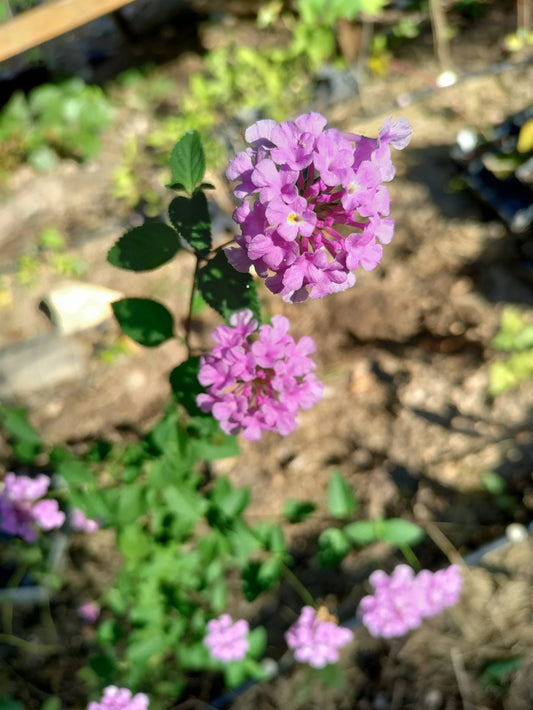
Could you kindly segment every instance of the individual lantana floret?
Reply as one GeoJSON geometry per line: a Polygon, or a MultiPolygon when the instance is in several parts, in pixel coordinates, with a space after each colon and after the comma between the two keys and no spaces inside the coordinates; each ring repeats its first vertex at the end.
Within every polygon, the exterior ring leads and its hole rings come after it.
{"type": "Polygon", "coordinates": [[[390,576],[380,570],[371,574],[369,580],[374,590],[374,594],[365,597],[361,600],[358,611],[364,624],[373,636],[387,638],[400,636],[419,626],[423,619],[437,615],[446,608],[453,606],[458,602],[462,587],[462,580],[458,566],[454,565],[434,573],[424,570],[415,576],[413,571],[408,565],[398,565],[390,576]]]}
{"type": "Polygon", "coordinates": [[[232,315],[229,326],[223,325],[216,327],[211,336],[217,344],[210,353],[201,357],[198,379],[208,392],[197,396],[198,406],[205,412],[212,412],[224,432],[231,434],[242,432],[244,439],[259,440],[263,430],[276,431],[283,435],[288,434],[296,428],[296,418],[299,408],[308,409],[321,398],[323,387],[314,374],[315,364],[309,356],[316,349],[313,340],[306,335],[297,342],[288,334],[289,320],[280,314],[272,317],[272,325],[265,324],[260,326],[250,310],[245,309],[232,315]]]}
{"type": "Polygon", "coordinates": [[[70,524],[73,530],[88,533],[94,533],[99,529],[99,525],[97,521],[90,519],[84,514],[82,510],[78,508],[74,508],[70,513],[70,524]]]}
{"type": "Polygon", "coordinates": [[[87,706],[87,710],[147,710],[149,706],[149,699],[147,695],[143,693],[132,694],[130,690],[126,688],[119,688],[113,685],[105,688],[103,696],[99,702],[92,702],[87,706]]]}
{"type": "Polygon", "coordinates": [[[61,527],[65,520],[65,514],[60,510],[56,500],[44,499],[50,485],[50,478],[44,474],[32,478],[22,475],[18,476],[11,472],[5,477],[3,490],[0,494],[0,530],[12,535],[17,535],[30,544],[37,539],[38,529],[49,530],[61,527]]]}
{"type": "Polygon", "coordinates": [[[239,181],[233,192],[241,202],[233,215],[242,232],[235,238],[238,246],[226,250],[227,258],[237,270],[245,272],[253,265],[257,274],[265,279],[268,288],[288,301],[298,302],[347,289],[355,283],[355,270],[360,266],[367,271],[376,267],[382,257],[382,245],[391,242],[395,222],[389,217],[389,193],[383,182],[391,180],[395,173],[389,148],[403,149],[409,143],[411,128],[406,118],[393,123],[391,117],[383,123],[375,139],[326,127],[327,119],[319,113],[313,112],[280,124],[272,120],[260,120],[247,129],[245,137],[250,146],[231,161],[226,174],[229,179],[239,181]]]}
{"type": "Polygon", "coordinates": [[[100,614],[100,606],[95,602],[89,602],[77,608],[78,616],[86,623],[90,625],[94,624],[98,618],[100,614]]]}
{"type": "Polygon", "coordinates": [[[336,618],[330,615],[325,607],[321,607],[318,611],[310,606],[304,606],[299,618],[285,634],[286,641],[289,648],[294,651],[294,655],[297,661],[308,664],[315,668],[322,668],[328,664],[337,663],[339,656],[339,649],[351,641],[353,634],[351,630],[338,625],[336,618]]]}
{"type": "Polygon", "coordinates": [[[204,639],[204,644],[208,649],[211,657],[226,663],[233,661],[239,661],[246,657],[249,647],[249,640],[248,638],[249,626],[247,621],[242,619],[234,622],[229,614],[223,614],[217,619],[213,619],[208,622],[207,627],[208,632],[204,639]]]}

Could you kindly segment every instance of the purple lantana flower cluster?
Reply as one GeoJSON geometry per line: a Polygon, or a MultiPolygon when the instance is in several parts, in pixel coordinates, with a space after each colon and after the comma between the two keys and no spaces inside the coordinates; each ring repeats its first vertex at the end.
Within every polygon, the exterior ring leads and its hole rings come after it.
{"type": "Polygon", "coordinates": [[[65,514],[60,510],[56,500],[44,498],[50,486],[50,479],[46,474],[41,474],[34,478],[23,475],[18,476],[11,472],[6,474],[3,489],[0,493],[0,530],[11,535],[20,537],[28,543],[32,543],[37,539],[39,530],[49,530],[61,527],[65,520],[65,514]]]}
{"type": "Polygon", "coordinates": [[[243,659],[247,654],[249,647],[249,642],[248,638],[249,626],[247,621],[243,619],[234,622],[229,614],[222,614],[219,618],[210,620],[207,624],[208,633],[204,638],[204,645],[208,648],[210,656],[215,659],[225,662],[238,661],[243,659]]]}
{"type": "Polygon", "coordinates": [[[398,565],[390,576],[380,570],[373,572],[369,579],[374,591],[373,595],[366,596],[361,600],[358,611],[364,624],[373,636],[386,638],[400,636],[420,625],[423,619],[435,616],[446,608],[453,606],[459,601],[463,581],[458,566],[454,565],[434,573],[424,570],[416,575],[408,565],[398,565]]]}
{"type": "Polygon", "coordinates": [[[272,325],[265,324],[260,326],[250,310],[245,309],[230,316],[230,325],[217,326],[211,335],[217,344],[210,353],[201,357],[198,379],[207,391],[197,396],[198,406],[205,412],[212,412],[224,432],[231,434],[242,432],[243,437],[250,440],[259,440],[263,430],[277,431],[284,436],[296,428],[296,418],[299,408],[308,409],[322,397],[322,385],[313,373],[316,365],[309,356],[316,349],[313,340],[306,335],[297,342],[288,334],[289,322],[283,315],[272,316],[272,325]]]}
{"type": "Polygon", "coordinates": [[[322,668],[328,664],[337,662],[339,655],[339,649],[349,643],[353,637],[352,630],[339,626],[334,616],[330,616],[325,608],[321,607],[318,611],[310,606],[304,606],[298,619],[285,634],[287,645],[294,653],[295,659],[300,662],[306,663],[315,668],[322,668]]]}
{"type": "Polygon", "coordinates": [[[409,143],[411,128],[406,118],[393,123],[391,117],[383,123],[375,139],[326,127],[327,119],[319,113],[313,112],[280,124],[272,120],[259,120],[246,130],[245,137],[250,146],[230,162],[226,174],[229,179],[239,181],[233,192],[241,202],[233,216],[242,231],[236,238],[238,246],[226,250],[227,259],[238,271],[245,272],[252,266],[273,293],[279,294],[287,301],[297,302],[344,290],[355,284],[355,271],[360,265],[365,271],[375,268],[382,256],[382,245],[391,242],[394,224],[389,215],[390,198],[384,182],[391,180],[395,174],[390,148],[403,149],[409,143]]]}
{"type": "Polygon", "coordinates": [[[90,702],[86,710],[147,710],[149,706],[149,699],[147,695],[143,693],[132,694],[130,690],[126,688],[119,688],[113,685],[105,688],[102,698],[99,702],[90,702]]]}

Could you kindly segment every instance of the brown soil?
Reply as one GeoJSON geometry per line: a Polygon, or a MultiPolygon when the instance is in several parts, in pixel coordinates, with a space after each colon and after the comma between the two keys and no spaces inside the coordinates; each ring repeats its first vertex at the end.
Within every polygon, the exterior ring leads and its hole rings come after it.
{"type": "MultiPolygon", "coordinates": [[[[436,567],[500,535],[509,522],[528,523],[533,505],[532,381],[492,401],[487,394],[489,364],[497,357],[490,347],[503,307],[512,302],[531,312],[533,289],[521,250],[522,240],[514,236],[468,192],[451,190],[456,170],[448,153],[460,128],[483,130],[533,102],[533,64],[517,60],[497,75],[484,70],[503,58],[502,37],[515,28],[511,4],[494,2],[483,19],[457,35],[452,44],[453,62],[464,79],[449,89],[433,90],[437,69],[425,35],[403,47],[404,56],[385,78],[365,81],[360,97],[325,110],[331,122],[347,130],[372,134],[386,115],[406,116],[415,128],[410,148],[395,156],[398,174],[390,188],[397,232],[380,268],[360,276],[354,289],[319,301],[287,306],[261,292],[266,311],[289,315],[295,336],[310,334],[316,339],[318,370],[327,388],[323,401],[301,416],[298,430],[284,439],[268,434],[258,443],[243,442],[239,459],[219,461],[215,471],[229,473],[234,483],[253,488],[252,517],[278,518],[288,497],[324,501],[325,486],[335,468],[343,473],[360,501],[359,517],[401,516],[425,525],[433,542],[420,548],[421,563],[436,567]],[[507,482],[512,507],[503,511],[483,489],[482,475],[491,469],[507,482]],[[405,109],[395,109],[395,98],[409,94],[416,98],[405,109]]],[[[531,542],[527,541],[489,568],[466,570],[466,591],[458,607],[405,639],[386,646],[373,640],[361,628],[343,658],[347,684],[344,690],[318,690],[302,668],[255,688],[237,700],[236,708],[443,708],[501,708],[519,710],[533,707],[530,682],[533,609],[531,598],[531,542]],[[478,679],[487,661],[518,656],[527,657],[505,688],[482,689],[478,679]]],[[[12,296],[3,307],[0,343],[3,347],[53,330],[37,305],[58,277],[45,266],[31,289],[17,284],[13,271],[14,259],[33,243],[42,228],[53,225],[68,235],[71,252],[88,262],[87,280],[134,295],[149,295],[162,299],[181,321],[185,315],[193,262],[186,254],[149,276],[118,271],[106,263],[106,252],[131,222],[129,213],[112,198],[112,174],[120,158],[127,132],[107,134],[103,154],[88,167],[68,162],[44,177],[22,167],[9,179],[9,195],[0,207],[0,241],[3,251],[4,291],[12,296]]],[[[34,424],[48,443],[120,438],[124,429],[145,430],[157,417],[168,396],[167,374],[185,355],[178,341],[153,351],[131,346],[130,352],[109,366],[96,355],[119,334],[111,325],[80,337],[91,356],[86,378],[53,391],[39,391],[17,403],[29,407],[34,424]]],[[[381,547],[349,556],[338,573],[319,571],[307,556],[316,547],[316,534],[328,521],[322,502],[312,521],[288,530],[302,577],[314,594],[331,602],[344,619],[353,616],[369,569],[381,564],[389,570],[398,559],[381,547]]],[[[71,657],[83,656],[92,643],[88,630],[81,630],[74,611],[88,578],[95,592],[109,580],[103,570],[112,558],[112,540],[102,532],[84,552],[84,568],[71,561],[76,572],[58,604],[64,620],[57,623],[71,657]]],[[[34,657],[34,689],[24,693],[28,708],[39,707],[46,692],[67,694],[78,708],[84,703],[72,689],[76,661],[59,662],[53,680],[44,683],[34,657]]],[[[278,656],[282,630],[292,621],[299,602],[285,589],[256,613],[270,627],[270,653],[278,656]]],[[[206,313],[196,322],[196,345],[207,347],[216,316],[206,313]]],[[[119,124],[143,132],[150,115],[125,107],[119,124]]],[[[183,80],[195,60],[187,56],[167,65],[161,70],[183,80]]],[[[23,676],[32,666],[19,657],[14,666],[23,676]]],[[[218,199],[227,208],[228,192],[218,199]]]]}

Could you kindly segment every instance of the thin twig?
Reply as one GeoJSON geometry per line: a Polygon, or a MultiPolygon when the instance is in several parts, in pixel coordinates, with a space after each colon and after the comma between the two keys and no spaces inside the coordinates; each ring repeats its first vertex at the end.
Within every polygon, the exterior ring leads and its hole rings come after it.
{"type": "Polygon", "coordinates": [[[451,660],[463,706],[463,710],[474,710],[474,707],[471,701],[471,695],[469,685],[469,680],[465,670],[461,654],[457,648],[452,648],[450,651],[451,660]]]}
{"type": "Polygon", "coordinates": [[[451,59],[449,49],[449,42],[447,34],[446,19],[442,4],[442,0],[429,0],[431,22],[435,48],[437,58],[441,71],[451,68],[451,59]]]}

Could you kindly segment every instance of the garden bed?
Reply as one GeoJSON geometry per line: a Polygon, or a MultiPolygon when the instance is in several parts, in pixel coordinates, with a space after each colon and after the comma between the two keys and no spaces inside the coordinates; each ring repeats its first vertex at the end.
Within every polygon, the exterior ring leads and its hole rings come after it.
{"type": "MultiPolygon", "coordinates": [[[[325,399],[300,417],[298,430],[286,438],[266,433],[260,442],[242,442],[240,457],[213,462],[213,475],[227,474],[234,485],[252,487],[251,520],[280,520],[287,498],[316,500],[318,511],[304,523],[284,526],[298,573],[316,598],[326,600],[344,621],[352,618],[360,598],[368,591],[367,576],[378,565],[390,570],[402,557],[383,544],[349,554],[338,571],[319,569],[313,559],[318,533],[332,521],[322,500],[333,470],[341,471],[359,501],[358,520],[398,516],[421,524],[430,537],[416,552],[423,566],[435,569],[502,535],[509,522],[528,524],[533,506],[532,380],[496,398],[489,396],[490,365],[500,357],[491,346],[504,308],[511,303],[530,315],[533,301],[530,263],[524,253],[524,235],[512,235],[494,213],[459,185],[450,151],[461,128],[484,131],[532,103],[533,65],[525,54],[496,74],[488,68],[502,59],[502,35],[514,29],[507,2],[490,3],[486,16],[452,41],[453,59],[464,80],[445,90],[427,86],[439,74],[426,36],[404,48],[399,70],[363,83],[359,95],[323,110],[338,127],[373,136],[385,115],[407,116],[414,130],[411,146],[395,159],[398,174],[390,188],[397,231],[381,266],[344,293],[296,306],[265,296],[264,309],[291,317],[294,337],[310,333],[319,345],[316,358],[325,389],[325,399]],[[496,495],[486,484],[491,471],[504,487],[496,495]]],[[[250,689],[235,701],[235,708],[405,708],[527,708],[533,703],[527,678],[531,663],[531,539],[486,557],[484,567],[465,570],[465,594],[457,607],[402,640],[384,645],[360,629],[342,657],[346,686],[320,690],[301,667],[250,689]],[[522,659],[500,670],[491,663],[522,659]]],[[[163,299],[179,321],[187,316],[186,294],[195,263],[185,252],[162,269],[141,278],[106,264],[106,253],[118,236],[140,219],[111,197],[114,171],[120,162],[128,135],[141,135],[152,118],[150,104],[119,107],[121,129],[104,135],[104,152],[88,166],[67,160],[45,176],[23,166],[5,183],[6,196],[0,210],[3,257],[3,313],[0,339],[3,349],[54,330],[38,306],[59,277],[50,264],[42,263],[36,281],[26,285],[17,280],[17,260],[50,225],[67,235],[67,252],[86,262],[86,280],[129,294],[163,299]]],[[[65,443],[80,453],[100,438],[123,443],[150,429],[168,399],[168,372],[185,357],[185,349],[177,341],[147,352],[130,344],[107,360],[101,356],[117,343],[118,329],[111,324],[74,336],[87,355],[87,370],[77,379],[52,390],[36,386],[14,402],[29,408],[32,422],[47,443],[65,443]]],[[[41,707],[46,699],[56,695],[69,709],[86,707],[86,690],[76,674],[95,649],[95,631],[78,619],[77,606],[102,594],[112,581],[117,561],[113,534],[108,530],[72,539],[65,570],[65,586],[51,601],[52,624],[46,607],[16,611],[12,632],[34,645],[2,646],[0,688],[30,710],[41,707]]],[[[268,655],[278,660],[284,652],[283,633],[297,615],[298,599],[286,584],[252,606],[236,603],[231,612],[267,626],[268,655]]],[[[197,681],[185,707],[206,707],[223,692],[219,681],[210,676],[197,681]]],[[[208,348],[216,316],[204,312],[195,318],[194,344],[208,348]]],[[[187,56],[158,70],[183,86],[195,57],[187,56]]],[[[220,215],[232,212],[228,187],[217,191],[220,215]]],[[[250,25],[241,20],[231,30],[249,36],[250,25]]],[[[4,441],[6,467],[14,463],[4,441]]],[[[220,174],[214,175],[218,187],[225,185],[220,174]]],[[[228,238],[221,227],[217,239],[228,238]]]]}

